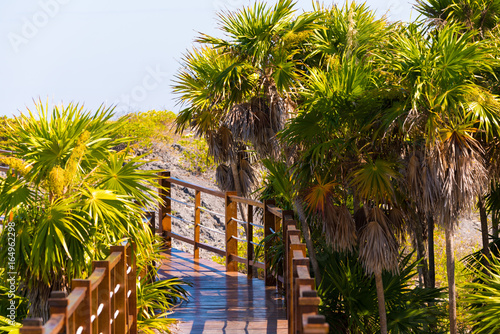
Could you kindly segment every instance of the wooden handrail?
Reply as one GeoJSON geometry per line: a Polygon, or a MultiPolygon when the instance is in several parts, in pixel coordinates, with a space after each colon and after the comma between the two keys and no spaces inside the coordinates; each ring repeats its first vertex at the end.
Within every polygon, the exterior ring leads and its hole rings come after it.
{"type": "Polygon", "coordinates": [[[318,314],[318,307],[321,301],[316,292],[314,279],[310,276],[309,265],[309,259],[306,255],[306,246],[301,241],[301,233],[296,224],[293,211],[281,210],[272,199],[262,202],[237,196],[234,192],[222,192],[197,185],[171,177],[170,172],[162,172],[160,176],[161,187],[159,191],[162,202],[160,209],[160,232],[165,238],[166,245],[170,249],[172,237],[194,247],[194,259],[199,257],[198,249],[202,248],[220,255],[226,255],[226,271],[237,271],[238,263],[246,264],[248,278],[252,277],[254,268],[263,268],[267,286],[277,286],[285,291],[287,300],[288,332],[295,334],[326,334],[330,330],[324,316],[318,314]],[[225,199],[225,211],[224,215],[225,227],[225,251],[199,242],[201,221],[200,214],[201,197],[202,193],[225,199]],[[263,209],[264,236],[268,236],[275,232],[282,232],[285,251],[283,270],[273,275],[270,270],[270,241],[264,245],[264,264],[258,262],[254,259],[253,246],[253,219],[255,206],[263,209]],[[194,235],[192,239],[172,232],[171,215],[172,194],[171,189],[172,184],[183,186],[195,191],[194,216],[194,235]],[[237,203],[248,205],[248,222],[237,218],[237,203]],[[237,251],[237,242],[247,242],[247,258],[239,257],[237,251]],[[237,237],[237,223],[246,225],[247,233],[245,240],[237,237]]]}
{"type": "Polygon", "coordinates": [[[49,301],[51,316],[44,326],[41,319],[27,319],[23,321],[23,326],[20,330],[20,334],[43,334],[76,333],[86,334],[95,333],[137,334],[136,268],[133,245],[129,244],[123,246],[111,246],[111,254],[103,261],[93,261],[94,270],[88,279],[74,279],[72,292],[67,297],[65,292],[53,292],[49,301]]]}

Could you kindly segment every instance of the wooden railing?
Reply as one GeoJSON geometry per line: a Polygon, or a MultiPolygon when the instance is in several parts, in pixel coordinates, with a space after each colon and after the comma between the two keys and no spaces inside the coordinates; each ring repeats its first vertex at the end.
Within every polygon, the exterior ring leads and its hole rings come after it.
{"type": "Polygon", "coordinates": [[[77,334],[87,334],[96,333],[109,334],[113,333],[120,334],[137,334],[137,306],[136,283],[136,266],[133,245],[128,244],[124,246],[110,246],[111,253],[105,261],[93,261],[93,271],[88,279],[73,279],[72,284],[72,292],[68,295],[64,292],[53,292],[49,300],[50,312],[50,319],[43,325],[42,319],[27,319],[23,321],[23,326],[20,330],[20,334],[54,334],[58,333],[77,334]]]}
{"type": "Polygon", "coordinates": [[[321,301],[316,292],[314,279],[310,276],[309,259],[306,255],[306,246],[301,241],[301,233],[297,228],[293,215],[293,211],[285,211],[275,206],[275,202],[271,200],[262,202],[237,196],[236,192],[224,192],[207,188],[174,178],[167,172],[161,172],[160,177],[160,195],[163,203],[159,210],[160,223],[158,232],[163,235],[168,248],[172,247],[172,238],[182,241],[193,246],[194,258],[199,258],[199,248],[204,249],[226,257],[226,271],[233,272],[238,270],[238,263],[245,263],[249,279],[253,276],[254,267],[263,269],[266,285],[281,287],[285,293],[287,302],[287,314],[289,333],[300,333],[311,334],[328,333],[329,329],[324,316],[318,314],[318,308],[321,301]],[[282,232],[285,249],[285,255],[283,261],[283,270],[275,275],[270,271],[271,260],[270,241],[264,245],[264,263],[257,261],[254,257],[254,228],[263,229],[264,238],[278,231],[282,232]],[[206,229],[216,233],[225,234],[225,249],[220,249],[199,241],[201,229],[206,229]],[[224,213],[214,212],[201,206],[201,194],[209,195],[224,199],[224,213]],[[225,226],[224,231],[215,230],[202,224],[201,219],[201,211],[224,218],[225,226]],[[182,202],[173,197],[172,189],[174,185],[194,190],[194,204],[182,202]],[[194,222],[187,221],[181,217],[172,215],[172,202],[176,202],[193,208],[194,222]],[[172,219],[176,219],[184,223],[193,224],[194,233],[192,238],[181,235],[172,231],[172,219]],[[238,204],[247,206],[247,221],[238,218],[238,204]],[[238,255],[238,242],[246,243],[247,257],[243,258],[238,255]],[[254,219],[256,209],[262,209],[262,224],[255,224],[254,219]],[[246,238],[238,238],[238,223],[246,228],[246,238]]]}

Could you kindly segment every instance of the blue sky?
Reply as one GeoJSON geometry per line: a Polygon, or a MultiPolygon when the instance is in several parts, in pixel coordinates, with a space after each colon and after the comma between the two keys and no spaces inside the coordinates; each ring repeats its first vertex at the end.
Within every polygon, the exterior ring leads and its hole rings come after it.
{"type": "MultiPolygon", "coordinates": [[[[83,102],[88,110],[96,108],[101,104],[116,105],[118,114],[133,111],[156,109],[167,109],[177,112],[179,108],[171,91],[172,81],[184,53],[193,46],[193,41],[199,32],[217,35],[216,13],[223,9],[232,10],[252,2],[245,0],[186,0],[182,1],[162,0],[106,0],[32,0],[14,1],[0,2],[0,115],[17,115],[33,105],[33,99],[47,100],[51,103],[83,102]]],[[[368,0],[367,4],[380,16],[387,14],[390,20],[408,20],[416,15],[411,2],[400,0],[368,0]]],[[[298,11],[311,9],[313,3],[309,0],[297,0],[298,11]]]]}

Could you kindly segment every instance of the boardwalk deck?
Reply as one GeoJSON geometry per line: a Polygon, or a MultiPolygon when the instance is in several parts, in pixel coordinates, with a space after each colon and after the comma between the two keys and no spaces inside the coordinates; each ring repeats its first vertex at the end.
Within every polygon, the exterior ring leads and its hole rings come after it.
{"type": "Polygon", "coordinates": [[[190,301],[176,309],[174,317],[180,320],[180,333],[192,334],[199,333],[226,333],[230,334],[249,333],[287,334],[287,323],[283,300],[274,287],[265,287],[264,281],[257,279],[247,279],[246,275],[226,272],[224,267],[211,261],[200,259],[195,261],[191,255],[172,248],[166,255],[159,274],[164,278],[179,277],[192,282],[194,286],[187,288],[191,295],[190,301]]]}

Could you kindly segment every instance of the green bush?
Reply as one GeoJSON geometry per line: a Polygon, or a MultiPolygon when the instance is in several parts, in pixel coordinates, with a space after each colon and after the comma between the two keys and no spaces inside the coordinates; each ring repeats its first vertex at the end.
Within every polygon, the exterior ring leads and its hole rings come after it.
{"type": "MultiPolygon", "coordinates": [[[[319,295],[323,301],[319,311],[325,315],[330,326],[332,333],[376,333],[379,328],[376,287],[374,277],[367,276],[356,254],[343,254],[324,250],[318,253],[318,259],[323,270],[323,279],[318,290],[319,295]]],[[[387,311],[388,327],[390,333],[445,333],[444,329],[440,327],[446,315],[442,301],[443,295],[443,289],[424,289],[414,286],[415,281],[417,262],[411,262],[412,254],[400,256],[400,271],[398,275],[393,275],[385,271],[383,280],[387,311]]]]}
{"type": "Polygon", "coordinates": [[[172,140],[172,132],[171,127],[176,115],[170,111],[160,111],[152,110],[145,112],[131,113],[124,116],[118,121],[121,123],[120,133],[120,137],[129,137],[134,139],[135,146],[143,147],[147,147],[151,145],[153,141],[161,141],[169,144],[172,140]]]}
{"type": "Polygon", "coordinates": [[[179,140],[178,144],[184,147],[182,154],[181,160],[184,164],[186,169],[192,172],[197,173],[203,173],[207,172],[207,170],[215,168],[214,158],[208,154],[208,146],[205,139],[201,138],[198,139],[186,140],[192,136],[183,136],[183,139],[179,140]]]}

